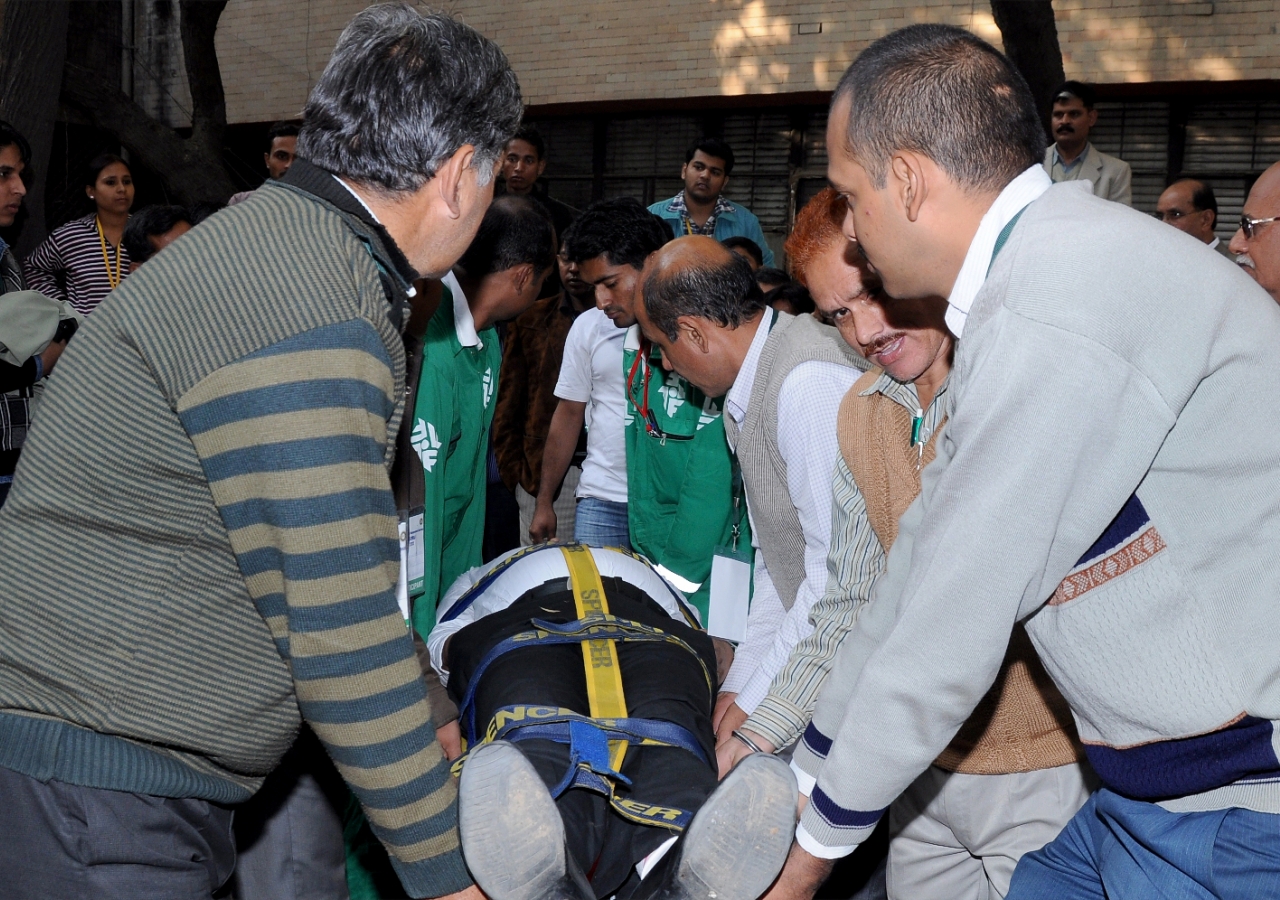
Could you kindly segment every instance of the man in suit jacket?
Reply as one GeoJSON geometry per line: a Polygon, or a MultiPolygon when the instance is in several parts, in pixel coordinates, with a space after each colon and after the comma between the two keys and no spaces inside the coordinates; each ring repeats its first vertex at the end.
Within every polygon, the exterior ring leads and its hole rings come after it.
{"type": "Polygon", "coordinates": [[[1068,80],[1055,94],[1052,115],[1052,126],[1055,142],[1045,150],[1044,166],[1054,183],[1085,179],[1092,184],[1095,196],[1132,206],[1131,167],[1122,160],[1099,151],[1088,140],[1089,131],[1096,123],[1095,94],[1091,86],[1068,80]]]}
{"type": "Polygon", "coordinates": [[[1212,187],[1203,181],[1190,178],[1179,178],[1167,187],[1157,202],[1156,215],[1160,220],[1198,239],[1222,255],[1234,261],[1235,255],[1230,252],[1226,242],[1220,240],[1215,234],[1218,206],[1212,187]]]}

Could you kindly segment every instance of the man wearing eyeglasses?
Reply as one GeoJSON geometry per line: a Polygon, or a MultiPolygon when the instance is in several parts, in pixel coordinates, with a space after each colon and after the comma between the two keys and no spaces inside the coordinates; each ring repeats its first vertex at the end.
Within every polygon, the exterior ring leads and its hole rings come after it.
{"type": "Polygon", "coordinates": [[[1159,198],[1155,215],[1158,219],[1196,238],[1218,252],[1234,261],[1234,255],[1229,250],[1226,243],[1220,240],[1215,233],[1218,211],[1217,201],[1211,186],[1197,179],[1180,178],[1168,186],[1159,198]]]}
{"type": "Polygon", "coordinates": [[[1231,240],[1229,249],[1236,256],[1236,260],[1271,296],[1276,302],[1280,304],[1280,227],[1276,224],[1280,217],[1280,161],[1265,171],[1254,184],[1245,202],[1240,227],[1231,240]]]}

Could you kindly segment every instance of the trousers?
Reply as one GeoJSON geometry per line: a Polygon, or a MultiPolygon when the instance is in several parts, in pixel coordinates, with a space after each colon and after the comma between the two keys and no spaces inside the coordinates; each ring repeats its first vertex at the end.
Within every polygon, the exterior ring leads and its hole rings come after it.
{"type": "Polygon", "coordinates": [[[1280,896],[1280,815],[1236,808],[1194,813],[1171,813],[1156,804],[1128,799],[1104,788],[1093,795],[1052,843],[1023,857],[1014,874],[1008,900],[1150,900],[1164,898],[1183,900],[1245,900],[1280,896]]]}
{"type": "Polygon", "coordinates": [[[1023,854],[1039,849],[1055,838],[1090,795],[1089,777],[1078,763],[1030,772],[994,775],[956,774],[931,765],[890,807],[890,839],[887,885],[889,900],[995,900],[1006,897],[1015,867],[1023,854]]]}
{"type": "Polygon", "coordinates": [[[592,547],[622,547],[630,550],[628,509],[627,504],[590,497],[585,497],[578,501],[574,529],[574,540],[592,547]]]}
{"type": "Polygon", "coordinates": [[[153,897],[168,900],[208,900],[229,879],[235,863],[231,809],[204,800],[168,798],[79,786],[56,781],[43,781],[0,767],[0,793],[5,807],[0,817],[0,893],[8,900],[136,900],[153,897]]]}

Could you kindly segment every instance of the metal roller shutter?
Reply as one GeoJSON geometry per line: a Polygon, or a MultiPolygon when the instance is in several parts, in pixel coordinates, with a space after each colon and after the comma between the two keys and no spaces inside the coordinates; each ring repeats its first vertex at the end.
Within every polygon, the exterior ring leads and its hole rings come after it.
{"type": "Polygon", "coordinates": [[[1201,178],[1212,186],[1218,201],[1219,211],[1216,233],[1220,239],[1229,240],[1237,228],[1248,188],[1259,173],[1280,157],[1280,102],[1272,101],[1219,102],[1198,105],[1191,111],[1186,131],[1185,169],[1188,173],[1201,178]]]}
{"type": "Polygon", "coordinates": [[[1170,111],[1168,102],[1129,102],[1125,103],[1098,103],[1098,124],[1091,130],[1090,140],[1101,151],[1120,158],[1129,164],[1133,173],[1133,207],[1144,212],[1153,213],[1167,178],[1170,111]]]}

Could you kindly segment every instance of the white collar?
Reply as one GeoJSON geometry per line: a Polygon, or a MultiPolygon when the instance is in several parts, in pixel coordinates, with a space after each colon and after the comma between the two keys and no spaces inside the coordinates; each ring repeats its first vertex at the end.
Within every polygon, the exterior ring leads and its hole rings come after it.
{"type": "Polygon", "coordinates": [[[642,343],[642,336],[640,328],[638,324],[629,327],[626,331],[624,337],[624,351],[639,351],[642,343]]]}
{"type": "Polygon", "coordinates": [[[470,348],[477,347],[483,349],[483,344],[478,335],[473,317],[466,297],[454,274],[451,270],[439,280],[449,289],[452,298],[455,328],[458,340],[461,346],[470,348]]]}
{"type": "Polygon", "coordinates": [[[1220,239],[1215,236],[1212,242],[1211,242],[1206,246],[1210,249],[1216,249],[1221,242],[1220,239]]]}
{"type": "Polygon", "coordinates": [[[961,336],[972,303],[986,279],[997,240],[1004,227],[1027,205],[1041,196],[1052,184],[1052,179],[1038,163],[1024,171],[1004,188],[983,217],[968,250],[949,297],[945,320],[955,337],[961,336]]]}
{"type": "Polygon", "coordinates": [[[760,357],[770,334],[770,326],[777,314],[772,308],[766,308],[759,322],[756,333],[737,376],[725,398],[725,409],[731,416],[739,427],[744,420],[753,390],[760,357]]]}
{"type": "Polygon", "coordinates": [[[364,200],[350,185],[337,175],[331,176],[352,195],[368,213],[372,219],[380,225],[382,224],[376,215],[364,200]]]}

